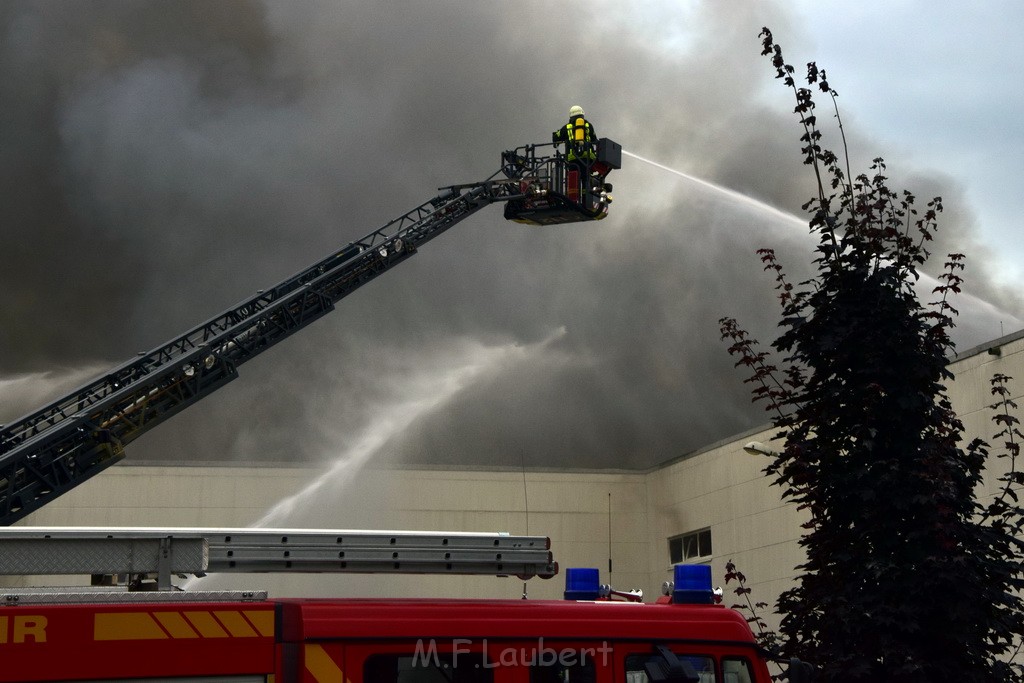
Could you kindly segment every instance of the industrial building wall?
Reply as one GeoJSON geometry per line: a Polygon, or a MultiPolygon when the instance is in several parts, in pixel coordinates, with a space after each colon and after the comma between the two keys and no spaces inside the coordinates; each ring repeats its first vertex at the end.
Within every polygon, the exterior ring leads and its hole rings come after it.
{"type": "MultiPolygon", "coordinates": [[[[765,457],[747,454],[742,445],[756,440],[771,448],[772,429],[740,435],[662,466],[647,477],[650,527],[648,551],[653,574],[669,577],[669,538],[708,529],[711,537],[712,555],[695,561],[710,561],[714,579],[724,580],[725,564],[731,559],[747,577],[753,600],[774,605],[779,594],[791,585],[797,574],[794,568],[804,560],[798,542],[804,517],[793,505],[780,502],[780,489],[769,484],[760,471],[769,463],[765,457]]],[[[965,428],[964,446],[976,437],[987,440],[993,447],[993,456],[1002,451],[996,448],[1000,441],[993,438],[991,379],[996,372],[1017,378],[1011,385],[1012,398],[1024,409],[1024,333],[1017,333],[962,353],[949,367],[956,378],[947,385],[950,399],[965,428]]],[[[989,458],[989,475],[979,497],[984,500],[996,490],[996,477],[1005,471],[1006,459],[989,458]]],[[[740,600],[730,592],[734,585],[724,586],[728,605],[740,600]]],[[[774,627],[778,620],[769,614],[763,614],[774,627]]]]}
{"type": "MultiPolygon", "coordinates": [[[[964,425],[965,435],[965,446],[972,438],[982,438],[991,445],[993,457],[1006,451],[1001,447],[1003,440],[994,438],[995,433],[1003,428],[992,421],[995,413],[991,407],[996,399],[992,394],[992,379],[995,374],[1001,374],[1012,378],[1008,385],[1010,397],[1019,407],[1015,415],[1024,420],[1024,332],[998,339],[991,343],[963,353],[951,367],[955,375],[955,380],[950,386],[950,394],[954,408],[964,425]]],[[[990,494],[997,489],[999,476],[1005,472],[1009,462],[1004,458],[990,457],[983,494],[990,494]]]]}
{"type": "MultiPolygon", "coordinates": [[[[366,469],[217,466],[154,466],[121,464],[109,469],[22,521],[35,526],[69,526],[244,527],[256,524],[282,528],[346,528],[502,532],[548,536],[560,566],[600,566],[606,581],[610,552],[615,584],[648,590],[646,474],[634,472],[553,472],[366,469]]],[[[279,596],[368,595],[456,595],[470,597],[521,597],[524,588],[522,580],[473,577],[252,576],[232,575],[207,578],[189,585],[198,588],[263,588],[279,596]]],[[[533,579],[527,586],[531,597],[560,598],[564,587],[561,577],[547,581],[533,579]]],[[[68,582],[33,579],[32,583],[63,584],[68,582]]]]}
{"type": "Polygon", "coordinates": [[[726,563],[731,560],[749,579],[756,600],[773,604],[779,593],[791,585],[803,553],[797,543],[804,517],[794,505],[781,502],[779,488],[770,485],[762,471],[769,461],[762,455],[751,455],[743,450],[743,445],[751,441],[760,442],[771,450],[772,429],[742,435],[736,439],[713,446],[652,472],[648,479],[648,498],[651,502],[648,542],[649,564],[662,582],[671,579],[672,563],[669,540],[681,536],[685,539],[704,531],[710,536],[710,553],[698,545],[697,557],[685,557],[683,561],[711,563],[713,581],[726,590],[726,604],[733,604],[739,600],[731,591],[737,584],[725,584],[726,563]]]}
{"type": "MultiPolygon", "coordinates": [[[[473,531],[505,531],[549,536],[559,565],[600,567],[603,580],[623,589],[642,588],[650,600],[670,574],[674,551],[697,551],[685,561],[710,562],[715,579],[722,580],[727,560],[733,560],[748,577],[756,600],[771,603],[792,582],[802,555],[797,543],[802,516],[792,505],[781,503],[780,494],[761,474],[767,459],[744,452],[743,444],[757,440],[772,448],[770,429],[735,436],[647,472],[614,472],[418,469],[347,469],[346,463],[326,464],[321,468],[225,466],[187,466],[117,465],[23,520],[24,525],[244,527],[262,522],[262,526],[473,531]],[[710,550],[701,546],[702,531],[710,541],[710,550]]],[[[516,579],[441,577],[428,578],[335,576],[295,577],[237,575],[205,579],[197,586],[269,589],[276,595],[446,595],[520,597],[524,584],[516,579]]],[[[990,378],[996,372],[1019,378],[1011,390],[1019,403],[1024,383],[1024,332],[966,352],[951,365],[957,379],[948,387],[951,398],[966,427],[966,442],[977,436],[992,441],[990,378]]],[[[559,597],[562,579],[529,582],[532,597],[559,597]]],[[[993,459],[990,465],[997,473],[1003,461],[993,459]]]]}

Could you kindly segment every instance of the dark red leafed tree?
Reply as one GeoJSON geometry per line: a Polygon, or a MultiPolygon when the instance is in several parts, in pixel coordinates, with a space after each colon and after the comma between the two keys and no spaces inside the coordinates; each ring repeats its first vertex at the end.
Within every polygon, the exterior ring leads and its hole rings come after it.
{"type": "MultiPolygon", "coordinates": [[[[922,306],[915,289],[943,206],[937,197],[920,210],[912,193],[890,190],[883,160],[875,159],[869,173],[851,177],[844,137],[842,158],[823,147],[816,113],[815,90],[836,103],[824,71],[811,62],[801,84],[767,28],[762,31],[763,54],[770,58],[780,80],[793,91],[802,132],[801,152],[815,179],[816,195],[805,205],[811,231],[818,237],[814,277],[796,286],[788,282],[772,249],[758,251],[766,269],[774,275],[782,308],[781,333],[771,346],[785,359],[778,369],[733,318],[723,318],[721,331],[738,363],[749,370],[755,400],[764,402],[785,445],[765,471],[809,517],[801,543],[807,554],[796,585],[779,598],[783,654],[816,663],[823,681],[1016,681],[1019,674],[1008,661],[1024,629],[1024,613],[1018,591],[1021,587],[1020,509],[1013,490],[1024,481],[1012,465],[996,502],[981,506],[976,494],[989,453],[984,441],[962,444],[963,427],[952,408],[945,389],[955,312],[950,302],[962,283],[963,254],[949,255],[931,303],[922,306]]],[[[1019,437],[1003,379],[993,383],[1003,444],[1014,458],[1019,437]]]]}

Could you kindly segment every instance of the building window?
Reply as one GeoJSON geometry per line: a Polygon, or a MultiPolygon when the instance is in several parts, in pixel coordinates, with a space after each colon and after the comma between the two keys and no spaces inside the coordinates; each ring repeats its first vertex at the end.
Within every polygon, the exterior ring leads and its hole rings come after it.
{"type": "Polygon", "coordinates": [[[669,538],[669,548],[670,560],[673,565],[685,562],[699,562],[709,560],[712,554],[711,530],[708,528],[669,538]]]}

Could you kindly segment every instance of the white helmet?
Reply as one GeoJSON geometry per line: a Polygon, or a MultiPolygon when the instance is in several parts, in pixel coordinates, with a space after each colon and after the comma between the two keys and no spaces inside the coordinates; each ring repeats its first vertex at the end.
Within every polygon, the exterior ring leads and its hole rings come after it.
{"type": "Polygon", "coordinates": [[[580,116],[584,116],[584,111],[582,107],[578,105],[575,105],[570,108],[569,113],[570,117],[580,116]]]}

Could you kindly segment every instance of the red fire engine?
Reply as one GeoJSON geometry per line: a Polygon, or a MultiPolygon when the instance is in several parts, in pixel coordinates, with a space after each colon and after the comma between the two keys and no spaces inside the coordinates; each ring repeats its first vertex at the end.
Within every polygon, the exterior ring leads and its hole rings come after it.
{"type": "Polygon", "coordinates": [[[567,570],[565,601],[436,599],[268,599],[265,593],[175,590],[169,580],[176,575],[214,571],[336,571],[479,574],[550,577],[557,571],[545,538],[504,535],[335,531],[227,530],[93,530],[24,528],[0,530],[0,573],[90,573],[103,585],[115,573],[127,579],[126,585],[73,588],[0,590],[0,681],[201,681],[207,683],[415,682],[510,683],[689,681],[695,683],[768,683],[766,660],[741,614],[714,603],[709,566],[681,566],[658,604],[614,601],[615,592],[600,584],[597,569],[567,570]]]}

